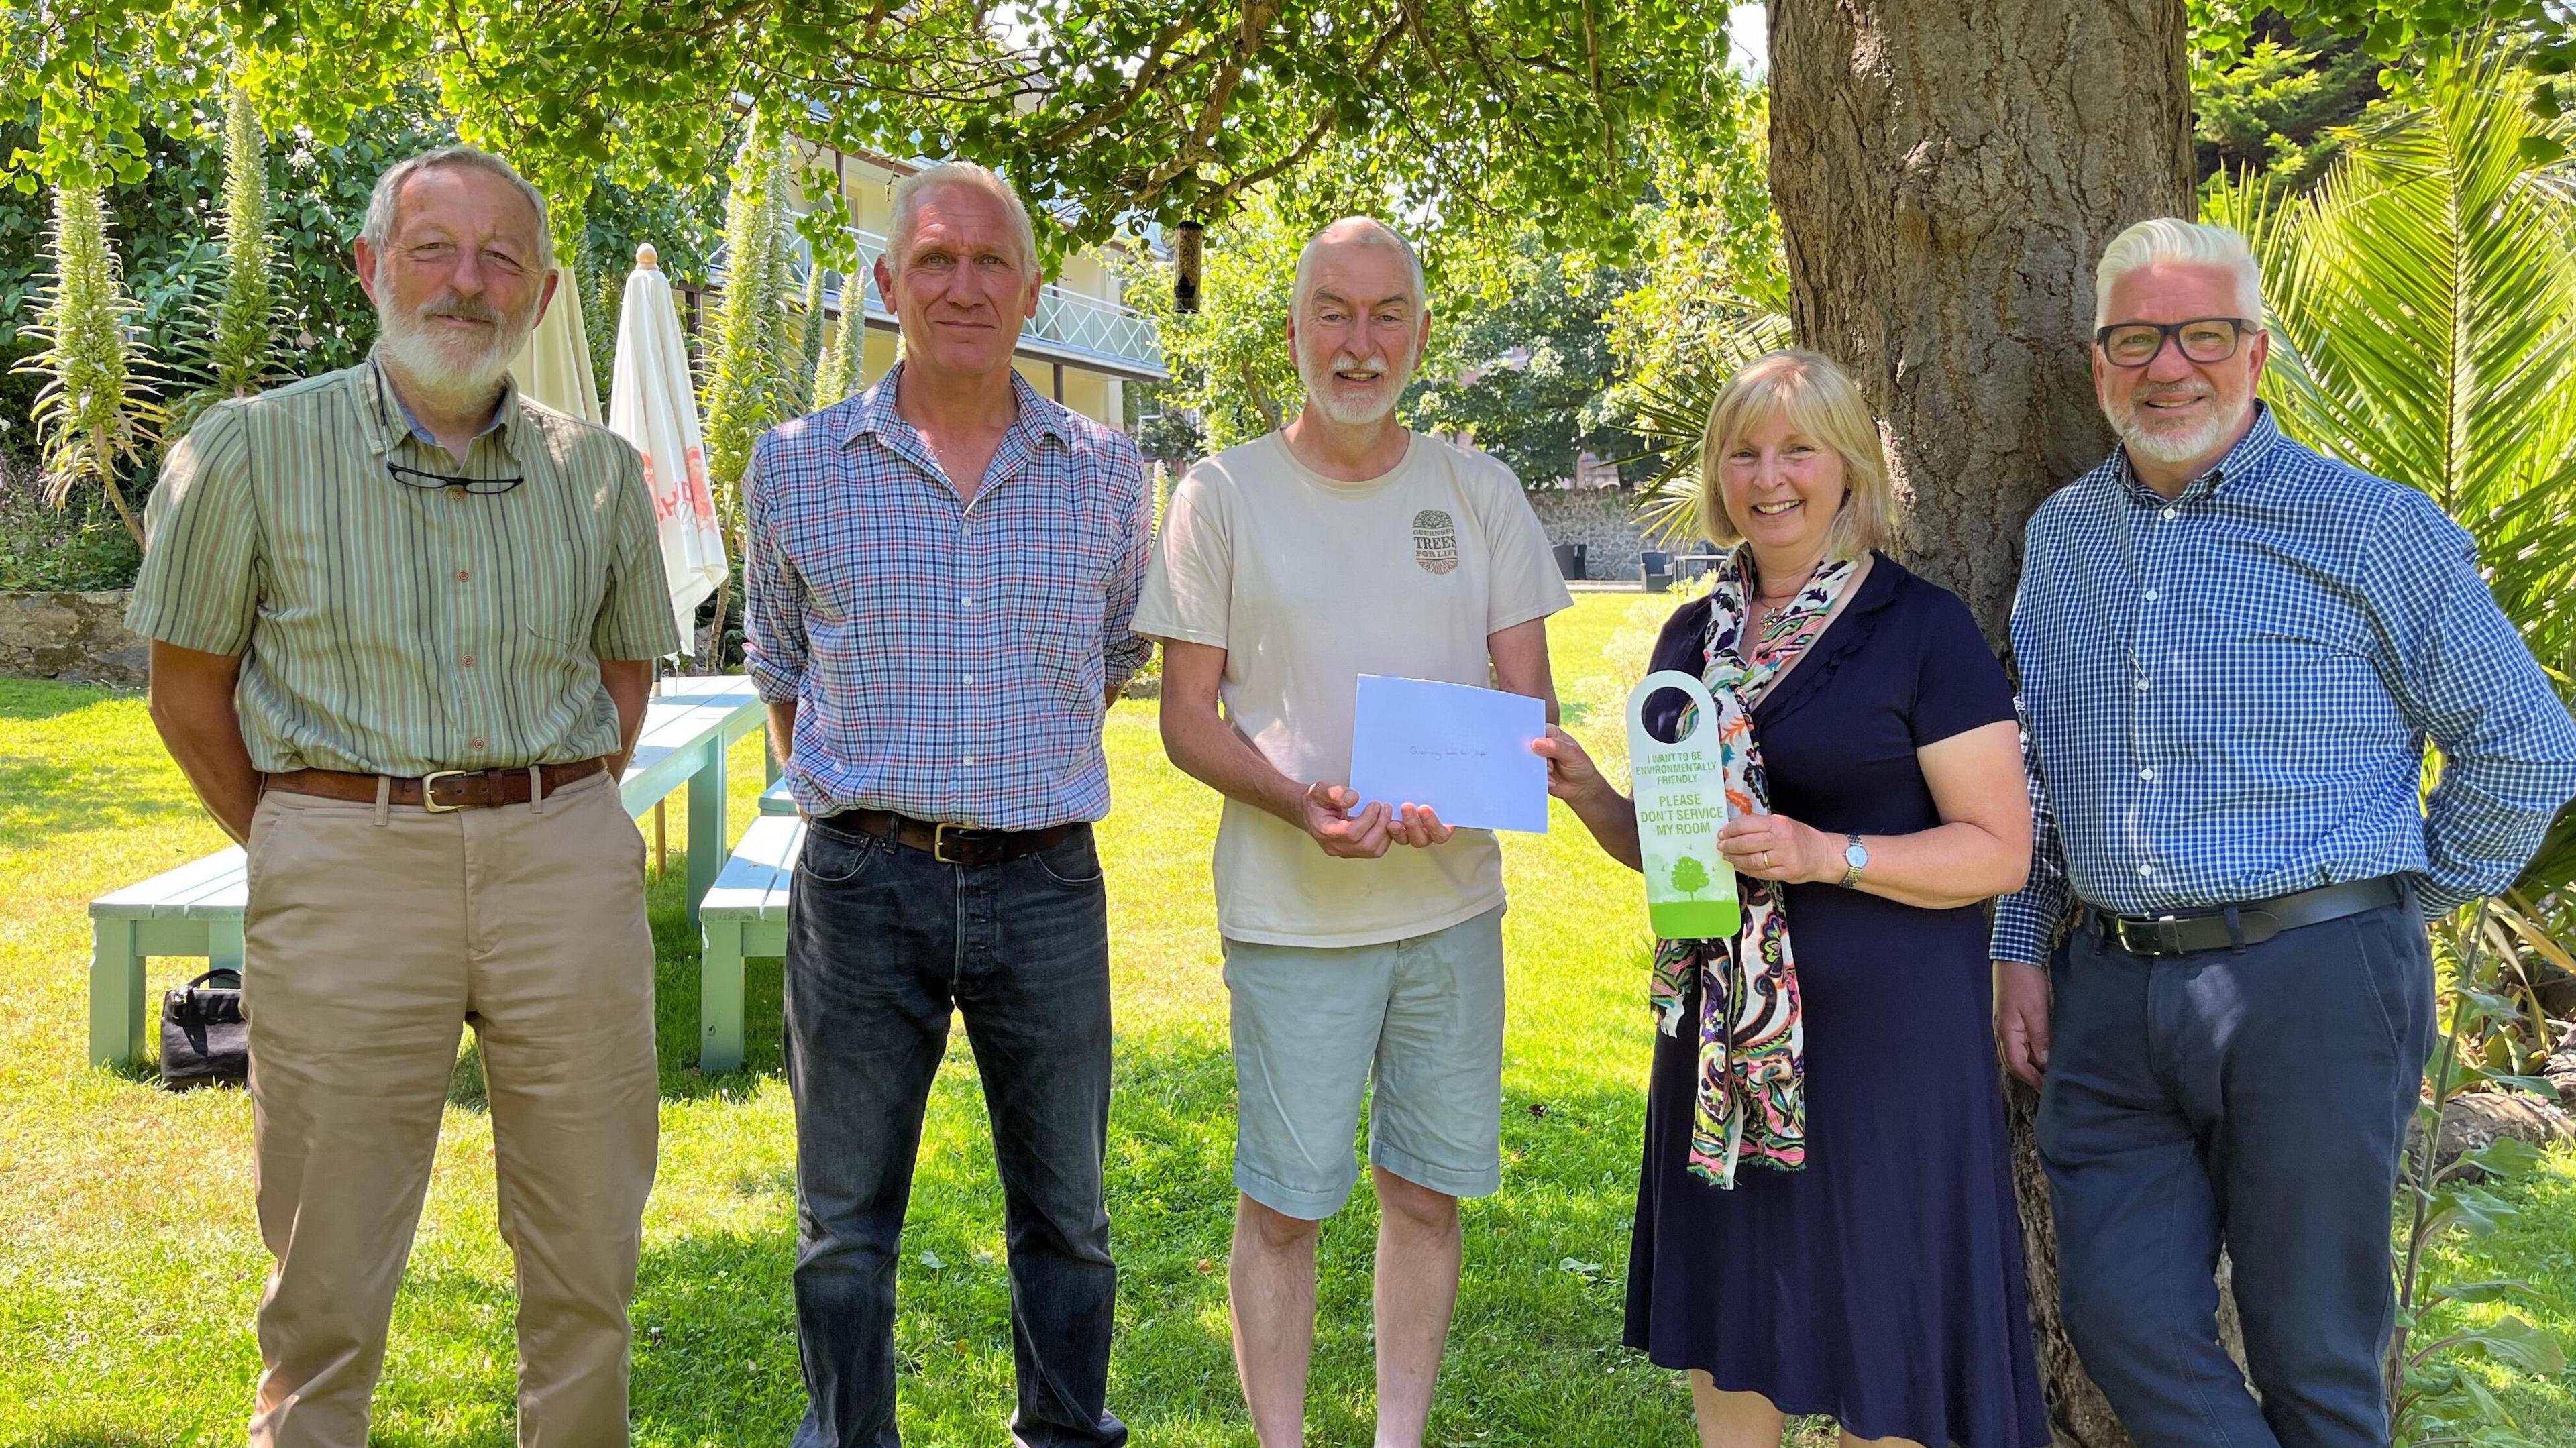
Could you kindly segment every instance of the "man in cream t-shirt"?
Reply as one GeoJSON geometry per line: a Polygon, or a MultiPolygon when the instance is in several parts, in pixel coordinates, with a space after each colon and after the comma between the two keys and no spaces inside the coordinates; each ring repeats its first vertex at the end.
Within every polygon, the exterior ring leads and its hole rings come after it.
{"type": "Polygon", "coordinates": [[[1264,1448],[1301,1443],[1319,1223],[1342,1206],[1358,1176],[1350,1145],[1374,1074],[1369,1157],[1382,1213],[1376,1267],[1379,1445],[1419,1445],[1457,1293],[1461,1253],[1457,1199],[1497,1190],[1504,990],[1500,851],[1490,831],[1451,829],[1426,809],[1359,804],[1347,787],[1358,676],[1369,673],[1501,688],[1553,702],[1543,619],[1571,603],[1534,514],[1508,467],[1402,427],[1393,412],[1429,335],[1420,263],[1405,240],[1378,222],[1353,217],[1324,228],[1301,253],[1287,334],[1308,398],[1289,427],[1199,464],[1173,494],[1134,629],[1167,644],[1161,728],[1172,761],[1227,797],[1213,861],[1238,1079],[1237,1222],[1229,1280],[1238,1370],[1264,1448]]]}

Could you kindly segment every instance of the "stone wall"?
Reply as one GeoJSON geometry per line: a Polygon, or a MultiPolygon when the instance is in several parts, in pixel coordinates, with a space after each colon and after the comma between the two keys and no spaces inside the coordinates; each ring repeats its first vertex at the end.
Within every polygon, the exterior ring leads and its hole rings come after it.
{"type": "Polygon", "coordinates": [[[127,591],[0,593],[0,675],[55,679],[69,682],[139,686],[146,681],[148,646],[129,632],[122,623],[129,593],[127,591]]]}
{"type": "Polygon", "coordinates": [[[1641,529],[1632,509],[1637,496],[1635,490],[1611,488],[1535,489],[1527,493],[1551,544],[1579,543],[1587,545],[1587,576],[1592,579],[1636,580],[1641,546],[1641,529]]]}

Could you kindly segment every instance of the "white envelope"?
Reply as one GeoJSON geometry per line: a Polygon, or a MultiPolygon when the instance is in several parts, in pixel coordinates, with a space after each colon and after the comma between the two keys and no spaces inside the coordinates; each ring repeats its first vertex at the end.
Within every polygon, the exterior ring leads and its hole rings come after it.
{"type": "Polygon", "coordinates": [[[1545,833],[1548,825],[1545,761],[1529,747],[1546,732],[1545,708],[1541,700],[1498,690],[1395,677],[1361,675],[1358,684],[1350,787],[1361,795],[1361,805],[1383,801],[1392,809],[1407,803],[1433,808],[1444,825],[1545,833]]]}

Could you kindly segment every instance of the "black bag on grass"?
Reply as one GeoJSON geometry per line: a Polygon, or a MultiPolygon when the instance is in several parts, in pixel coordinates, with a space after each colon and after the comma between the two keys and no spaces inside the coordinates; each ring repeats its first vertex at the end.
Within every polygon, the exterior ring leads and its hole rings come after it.
{"type": "Polygon", "coordinates": [[[161,1026],[161,1082],[167,1089],[182,1090],[209,1084],[246,1085],[248,1072],[247,1029],[241,1003],[241,978],[237,971],[220,968],[202,974],[183,988],[165,992],[161,1026]]]}

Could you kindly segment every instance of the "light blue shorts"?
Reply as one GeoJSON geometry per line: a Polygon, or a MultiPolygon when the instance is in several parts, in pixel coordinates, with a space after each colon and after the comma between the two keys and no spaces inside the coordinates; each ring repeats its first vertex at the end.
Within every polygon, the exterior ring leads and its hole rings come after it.
{"type": "Polygon", "coordinates": [[[1343,1205],[1359,1174],[1351,1146],[1372,1075],[1369,1160],[1374,1166],[1430,1190],[1462,1198],[1492,1194],[1500,1183],[1499,1131],[1505,1004],[1501,905],[1486,913],[1429,935],[1362,947],[1314,948],[1224,941],[1238,1091],[1235,1182],[1240,1192],[1284,1215],[1311,1221],[1329,1217],[1343,1205]]]}

